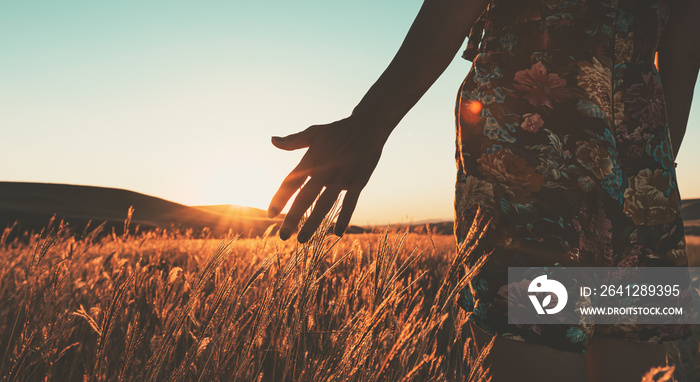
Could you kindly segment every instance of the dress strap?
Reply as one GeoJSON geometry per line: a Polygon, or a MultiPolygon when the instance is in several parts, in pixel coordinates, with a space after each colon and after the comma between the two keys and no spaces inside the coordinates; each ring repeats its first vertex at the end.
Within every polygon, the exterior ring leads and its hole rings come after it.
{"type": "Polygon", "coordinates": [[[478,53],[480,48],[481,43],[488,11],[491,7],[490,2],[484,9],[480,15],[476,20],[472,26],[468,36],[468,42],[465,50],[462,55],[462,58],[473,62],[474,59],[478,53]]]}

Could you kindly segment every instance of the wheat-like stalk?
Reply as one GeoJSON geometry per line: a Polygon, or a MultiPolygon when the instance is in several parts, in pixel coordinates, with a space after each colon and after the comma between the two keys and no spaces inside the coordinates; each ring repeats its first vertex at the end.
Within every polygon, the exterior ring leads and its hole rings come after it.
{"type": "MultiPolygon", "coordinates": [[[[12,240],[17,226],[7,228],[0,237],[0,381],[76,380],[117,381],[148,380],[189,381],[227,380],[250,381],[476,381],[488,380],[486,357],[493,342],[476,354],[469,327],[468,315],[457,307],[455,299],[484,264],[489,254],[479,252],[487,219],[478,215],[464,244],[456,246],[452,237],[433,234],[427,226],[425,235],[395,228],[376,233],[331,237],[333,214],[303,246],[271,236],[274,225],[259,239],[229,237],[222,243],[209,232],[154,230],[107,236],[102,225],[71,234],[67,226],[54,220],[47,231],[12,240]]],[[[689,341],[690,355],[679,345],[673,362],[696,360],[697,339],[689,341]]],[[[654,370],[646,380],[668,380],[674,371],[667,368],[654,370]]],[[[698,371],[690,365],[682,370],[690,374],[698,371]]]]}

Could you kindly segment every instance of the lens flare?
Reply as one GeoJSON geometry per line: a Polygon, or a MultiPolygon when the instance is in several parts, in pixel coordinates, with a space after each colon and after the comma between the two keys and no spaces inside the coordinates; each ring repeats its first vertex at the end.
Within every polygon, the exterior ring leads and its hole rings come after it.
{"type": "Polygon", "coordinates": [[[483,107],[482,103],[478,101],[471,101],[473,102],[469,102],[468,109],[468,111],[472,114],[476,115],[480,114],[481,111],[483,107]]]}
{"type": "Polygon", "coordinates": [[[460,118],[462,122],[469,124],[473,124],[478,122],[480,118],[483,105],[480,101],[475,100],[473,101],[462,101],[460,108],[460,118]]]}

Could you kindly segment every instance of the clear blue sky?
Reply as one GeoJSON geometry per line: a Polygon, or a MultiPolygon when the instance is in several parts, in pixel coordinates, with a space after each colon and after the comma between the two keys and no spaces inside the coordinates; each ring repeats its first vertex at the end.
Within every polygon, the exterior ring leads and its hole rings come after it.
{"type": "MultiPolygon", "coordinates": [[[[277,151],[269,142],[269,136],[292,133],[311,125],[345,118],[393,57],[422,2],[418,0],[290,1],[38,1],[0,1],[0,126],[0,180],[84,184],[128,189],[191,205],[238,204],[264,208],[287,172],[293,168],[302,154],[277,151]]],[[[401,123],[385,148],[383,158],[361,198],[354,220],[356,224],[451,218],[454,177],[454,136],[453,105],[457,89],[469,68],[469,63],[457,57],[442,77],[401,123]]],[[[689,148],[700,143],[700,101],[696,100],[685,142],[678,159],[679,182],[683,198],[700,197],[700,184],[695,163],[700,163],[700,151],[689,148]]]]}

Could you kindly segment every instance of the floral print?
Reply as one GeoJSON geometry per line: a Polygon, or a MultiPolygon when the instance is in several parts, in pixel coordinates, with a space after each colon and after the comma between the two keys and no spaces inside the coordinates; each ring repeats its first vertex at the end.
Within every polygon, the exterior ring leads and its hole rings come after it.
{"type": "Polygon", "coordinates": [[[623,99],[623,101],[628,111],[631,116],[639,119],[644,127],[650,129],[664,122],[665,114],[665,102],[663,88],[657,78],[650,73],[642,74],[643,82],[631,85],[627,90],[626,94],[623,99]]]}
{"type": "Polygon", "coordinates": [[[516,72],[514,78],[514,88],[522,92],[522,97],[527,100],[534,106],[545,105],[553,109],[552,102],[559,101],[568,97],[569,93],[566,87],[566,80],[560,78],[557,74],[549,73],[540,60],[531,66],[531,68],[516,72]]]}
{"type": "Polygon", "coordinates": [[[601,145],[594,140],[590,140],[588,141],[577,141],[576,156],[579,164],[590,171],[599,179],[603,179],[612,173],[614,167],[610,157],[610,153],[601,145]]]}
{"type": "Polygon", "coordinates": [[[529,166],[523,158],[514,154],[508,149],[502,149],[490,154],[486,153],[476,161],[481,164],[481,171],[496,184],[500,185],[505,193],[512,198],[510,199],[526,201],[528,196],[533,192],[538,191],[544,183],[544,176],[535,172],[534,168],[529,166]]]}
{"type": "Polygon", "coordinates": [[[462,291],[459,305],[474,313],[471,317],[480,327],[508,338],[543,344],[570,351],[583,351],[591,338],[614,337],[653,343],[677,339],[690,335],[687,326],[509,325],[506,317],[507,266],[687,266],[683,224],[662,86],[654,62],[656,48],[668,16],[667,0],[492,0],[473,28],[464,57],[474,62],[460,90],[456,108],[457,133],[456,158],[458,170],[455,201],[455,233],[458,243],[464,241],[479,207],[491,220],[486,236],[479,244],[491,257],[470,287],[462,291]]]}
{"type": "Polygon", "coordinates": [[[679,200],[676,193],[671,193],[668,180],[663,172],[657,169],[652,172],[649,168],[640,170],[638,174],[629,179],[629,188],[625,190],[623,210],[626,216],[632,220],[634,224],[650,226],[672,222],[676,218],[679,200]]]}
{"type": "Polygon", "coordinates": [[[531,114],[529,113],[522,116],[524,120],[521,126],[524,130],[535,133],[544,125],[541,115],[537,113],[531,114]]]}
{"type": "MultiPolygon", "coordinates": [[[[601,116],[612,119],[612,75],[610,69],[604,67],[594,56],[591,62],[586,61],[578,62],[580,72],[576,77],[578,86],[586,92],[587,99],[580,100],[579,105],[583,104],[589,106],[589,110],[596,107],[602,111],[601,116]]],[[[596,117],[596,113],[592,115],[587,113],[585,115],[596,117]]],[[[580,107],[578,111],[582,111],[580,107]]]]}

